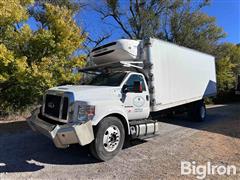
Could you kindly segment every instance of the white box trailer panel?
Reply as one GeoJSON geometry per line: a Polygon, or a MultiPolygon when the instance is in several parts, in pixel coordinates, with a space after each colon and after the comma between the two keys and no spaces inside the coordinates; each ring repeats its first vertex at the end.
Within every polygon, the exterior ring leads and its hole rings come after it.
{"type": "Polygon", "coordinates": [[[152,107],[152,111],[156,111],[161,110],[191,102],[201,99],[205,97],[216,95],[216,80],[215,63],[215,59],[213,56],[180,46],[160,40],[154,39],[150,39],[151,44],[148,48],[149,52],[148,60],[153,64],[151,72],[153,73],[153,79],[152,84],[154,88],[154,92],[151,97],[156,100],[152,107]]]}

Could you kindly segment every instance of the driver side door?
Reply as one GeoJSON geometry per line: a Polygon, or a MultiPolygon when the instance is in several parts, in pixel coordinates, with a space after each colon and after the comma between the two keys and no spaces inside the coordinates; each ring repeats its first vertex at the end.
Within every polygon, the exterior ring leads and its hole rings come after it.
{"type": "Polygon", "coordinates": [[[128,78],[124,84],[124,86],[128,89],[123,94],[124,97],[123,100],[124,107],[127,114],[129,120],[139,119],[143,119],[148,118],[150,111],[149,91],[148,91],[145,80],[144,76],[143,76],[139,74],[131,74],[128,78]],[[137,83],[135,82],[139,83],[140,81],[141,89],[137,93],[134,86],[137,83]]]}

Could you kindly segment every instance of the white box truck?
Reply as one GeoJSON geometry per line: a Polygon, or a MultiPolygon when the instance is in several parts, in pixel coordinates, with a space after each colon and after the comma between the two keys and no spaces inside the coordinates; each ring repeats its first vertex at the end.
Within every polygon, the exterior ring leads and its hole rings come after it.
{"type": "Polygon", "coordinates": [[[201,121],[205,119],[206,113],[206,109],[204,103],[204,98],[216,95],[216,84],[215,61],[213,56],[157,39],[150,38],[143,40],[135,40],[121,39],[111,43],[93,49],[90,55],[90,59],[95,65],[78,70],[86,75],[81,85],[67,85],[55,87],[48,90],[44,96],[42,106],[34,111],[28,122],[32,129],[41,132],[52,139],[56,147],[65,148],[71,144],[78,143],[83,146],[89,144],[91,153],[97,158],[104,161],[108,160],[115,156],[122,147],[126,138],[145,138],[156,134],[159,128],[157,121],[153,118],[156,114],[172,110],[186,110],[193,120],[201,121]]]}

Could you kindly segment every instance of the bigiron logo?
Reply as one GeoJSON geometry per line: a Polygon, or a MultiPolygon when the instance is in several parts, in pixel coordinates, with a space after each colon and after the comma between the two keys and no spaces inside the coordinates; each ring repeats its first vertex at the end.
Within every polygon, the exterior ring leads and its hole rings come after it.
{"type": "Polygon", "coordinates": [[[195,175],[197,179],[204,179],[209,175],[216,175],[221,176],[225,175],[230,176],[239,176],[237,171],[237,167],[234,165],[218,165],[214,164],[214,165],[210,162],[208,162],[205,164],[200,165],[195,162],[197,161],[188,162],[190,161],[181,161],[181,175],[195,175]]]}

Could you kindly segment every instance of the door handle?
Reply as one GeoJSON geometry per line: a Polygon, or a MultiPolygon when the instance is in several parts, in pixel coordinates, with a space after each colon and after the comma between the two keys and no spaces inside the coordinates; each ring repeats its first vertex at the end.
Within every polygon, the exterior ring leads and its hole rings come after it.
{"type": "Polygon", "coordinates": [[[149,95],[146,95],[146,99],[148,102],[149,98],[149,95]]]}

